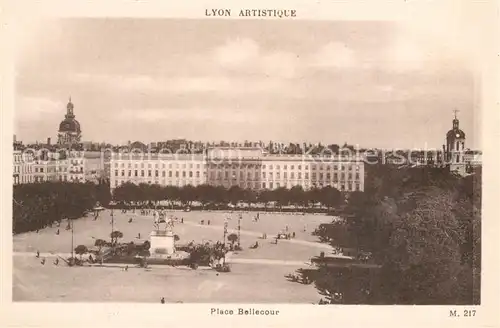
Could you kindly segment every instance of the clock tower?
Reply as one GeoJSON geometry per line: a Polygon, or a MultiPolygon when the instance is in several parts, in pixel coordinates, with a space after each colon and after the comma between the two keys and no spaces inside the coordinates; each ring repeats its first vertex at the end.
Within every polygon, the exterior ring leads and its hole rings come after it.
{"type": "Polygon", "coordinates": [[[466,166],[464,158],[465,148],[465,134],[459,127],[459,121],[457,115],[458,110],[455,110],[455,116],[452,122],[452,129],[448,131],[446,136],[445,157],[445,162],[450,166],[450,171],[455,172],[461,175],[465,175],[466,171],[466,166]]]}

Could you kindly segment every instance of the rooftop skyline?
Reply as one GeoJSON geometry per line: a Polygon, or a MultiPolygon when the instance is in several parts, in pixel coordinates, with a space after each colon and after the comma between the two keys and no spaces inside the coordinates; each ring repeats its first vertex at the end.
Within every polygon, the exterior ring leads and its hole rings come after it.
{"type": "Polygon", "coordinates": [[[45,21],[36,32],[28,33],[19,52],[17,65],[15,131],[18,139],[27,142],[56,137],[58,127],[66,112],[66,105],[70,96],[75,106],[74,112],[81,125],[84,140],[124,143],[128,140],[147,142],[184,138],[190,140],[215,141],[269,141],[350,144],[378,148],[440,148],[454,116],[453,110],[459,110],[460,127],[467,134],[467,148],[480,148],[479,109],[472,68],[459,51],[429,34],[420,34],[403,26],[388,22],[241,21],[225,20],[118,19],[68,19],[45,21]]]}

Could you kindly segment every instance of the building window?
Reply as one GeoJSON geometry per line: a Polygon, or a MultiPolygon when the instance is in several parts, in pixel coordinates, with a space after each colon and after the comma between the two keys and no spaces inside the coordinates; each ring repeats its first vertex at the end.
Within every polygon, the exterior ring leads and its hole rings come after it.
{"type": "Polygon", "coordinates": [[[262,188],[266,189],[264,188],[266,188],[266,184],[264,181],[262,184],[262,188]]]}
{"type": "Polygon", "coordinates": [[[284,179],[287,179],[287,173],[285,170],[284,175],[284,179]]]}
{"type": "Polygon", "coordinates": [[[115,177],[119,176],[118,175],[118,171],[116,169],[115,171],[115,177]]]}
{"type": "Polygon", "coordinates": [[[359,172],[358,174],[357,172],[355,176],[356,180],[359,180],[360,178],[359,172]]]}
{"type": "Polygon", "coordinates": [[[162,171],[162,177],[165,177],[166,176],[166,172],[164,171],[162,171]]]}
{"type": "Polygon", "coordinates": [[[294,172],[291,172],[291,179],[294,179],[294,172]]]}
{"type": "Polygon", "coordinates": [[[186,176],[186,171],[182,171],[182,177],[185,178],[186,176]]]}
{"type": "MultiPolygon", "coordinates": [[[[189,177],[192,178],[193,176],[193,172],[191,171],[189,171],[189,177]]],[[[190,166],[192,166],[191,164],[190,166]]]]}
{"type": "Polygon", "coordinates": [[[159,175],[159,171],[157,170],[155,170],[155,177],[158,177],[159,175]]]}
{"type": "Polygon", "coordinates": [[[176,173],[175,176],[177,179],[179,176],[179,172],[178,171],[174,172],[176,173]]]}
{"type": "MultiPolygon", "coordinates": [[[[266,177],[266,172],[262,172],[262,176],[264,180],[266,177]]],[[[264,186],[264,188],[265,188],[265,187],[264,186]]]]}
{"type": "Polygon", "coordinates": [[[270,182],[269,184],[269,188],[272,189],[273,189],[273,182],[270,182]]]}
{"type": "Polygon", "coordinates": [[[152,175],[151,170],[148,170],[148,177],[151,177],[152,175]]]}
{"type": "Polygon", "coordinates": [[[302,175],[301,172],[298,172],[298,179],[302,179],[302,175]]]}
{"type": "Polygon", "coordinates": [[[138,170],[134,170],[134,176],[137,177],[138,175],[138,170]]]}
{"type": "Polygon", "coordinates": [[[309,179],[309,175],[307,171],[305,174],[305,179],[309,179]]]}
{"type": "Polygon", "coordinates": [[[356,185],[356,191],[360,191],[360,184],[358,183],[356,183],[355,187],[356,185]]]}
{"type": "MultiPolygon", "coordinates": [[[[199,178],[200,176],[200,174],[198,170],[196,173],[196,177],[199,178]]],[[[198,164],[198,166],[199,166],[199,165],[198,164]]]]}
{"type": "Polygon", "coordinates": [[[144,177],[144,170],[141,170],[141,177],[144,177]]]}
{"type": "Polygon", "coordinates": [[[121,174],[122,177],[125,176],[125,171],[123,170],[122,169],[121,174]]]}

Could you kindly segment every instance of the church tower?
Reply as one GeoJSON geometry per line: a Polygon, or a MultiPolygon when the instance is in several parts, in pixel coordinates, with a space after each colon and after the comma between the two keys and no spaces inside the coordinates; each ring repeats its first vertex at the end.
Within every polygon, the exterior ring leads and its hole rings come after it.
{"type": "Polygon", "coordinates": [[[445,157],[446,163],[450,166],[450,171],[455,172],[461,175],[466,175],[466,166],[464,157],[465,151],[465,134],[459,127],[459,121],[457,117],[457,110],[455,110],[455,116],[452,122],[452,129],[448,131],[446,136],[445,157]]]}
{"type": "Polygon", "coordinates": [[[67,107],[67,112],[64,120],[60,123],[59,127],[58,136],[58,144],[64,146],[69,146],[80,143],[81,137],[81,131],[79,122],[75,118],[74,111],[74,107],[70,97],[67,107]]]}

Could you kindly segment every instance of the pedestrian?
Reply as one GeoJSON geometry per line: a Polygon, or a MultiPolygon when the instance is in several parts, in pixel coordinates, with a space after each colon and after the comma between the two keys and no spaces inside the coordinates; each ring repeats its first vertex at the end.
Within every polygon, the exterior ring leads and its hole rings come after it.
{"type": "Polygon", "coordinates": [[[128,223],[131,223],[133,220],[131,217],[128,221],[128,223]]]}
{"type": "Polygon", "coordinates": [[[125,270],[126,271],[128,271],[128,265],[126,265],[125,270]]]}
{"type": "Polygon", "coordinates": [[[207,224],[210,225],[210,220],[209,221],[208,219],[207,224]]]}
{"type": "Polygon", "coordinates": [[[295,232],[292,232],[292,238],[295,238],[296,235],[295,232]]]}
{"type": "Polygon", "coordinates": [[[46,261],[45,259],[46,258],[42,259],[41,264],[44,265],[46,261]]]}
{"type": "Polygon", "coordinates": [[[138,237],[136,238],[140,239],[141,238],[141,234],[139,233],[138,232],[138,237]]]}
{"type": "Polygon", "coordinates": [[[94,260],[91,254],[89,256],[89,262],[92,263],[94,262],[94,260]]]}
{"type": "Polygon", "coordinates": [[[60,234],[60,230],[58,229],[57,228],[56,235],[59,235],[60,234]]]}
{"type": "Polygon", "coordinates": [[[165,304],[165,300],[163,296],[161,299],[161,304],[165,304]]]}
{"type": "Polygon", "coordinates": [[[36,258],[39,258],[40,257],[40,253],[37,249],[36,256],[36,258]]]}
{"type": "Polygon", "coordinates": [[[181,221],[181,223],[184,223],[184,218],[182,216],[181,221]]]}
{"type": "Polygon", "coordinates": [[[55,259],[54,263],[57,267],[59,263],[59,259],[57,257],[56,260],[55,259]]]}

